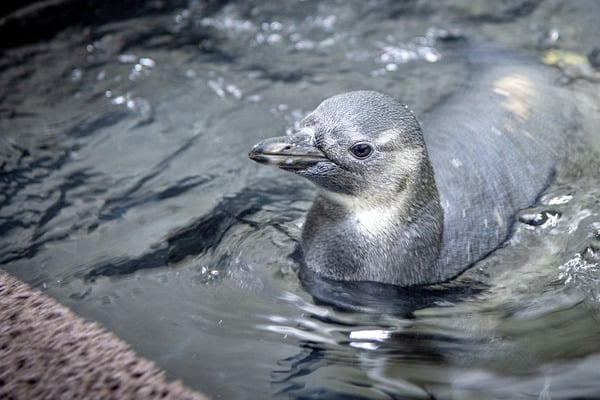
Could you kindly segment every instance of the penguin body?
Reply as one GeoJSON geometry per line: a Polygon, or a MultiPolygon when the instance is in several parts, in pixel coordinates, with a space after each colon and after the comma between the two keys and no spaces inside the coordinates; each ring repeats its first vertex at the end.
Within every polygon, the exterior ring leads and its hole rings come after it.
{"type": "Polygon", "coordinates": [[[318,187],[317,197],[308,213],[302,236],[302,244],[305,266],[315,273],[334,280],[378,282],[404,286],[423,285],[445,281],[457,275],[498,247],[508,236],[517,212],[531,205],[552,179],[557,164],[563,158],[572,107],[556,85],[555,72],[535,63],[489,50],[472,54],[468,82],[464,90],[451,96],[425,115],[421,124],[408,108],[389,96],[374,91],[357,91],[329,97],[302,121],[299,132],[293,135],[265,140],[254,146],[249,155],[255,161],[280,167],[311,180],[318,187]]]}

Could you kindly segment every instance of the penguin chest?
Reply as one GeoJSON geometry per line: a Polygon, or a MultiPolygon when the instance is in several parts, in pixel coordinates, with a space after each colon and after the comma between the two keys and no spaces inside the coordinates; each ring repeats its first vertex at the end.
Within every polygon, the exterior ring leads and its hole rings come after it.
{"type": "Polygon", "coordinates": [[[390,232],[396,224],[397,216],[389,209],[385,209],[370,208],[372,209],[358,210],[354,211],[348,221],[351,229],[355,231],[357,235],[362,236],[367,241],[378,241],[388,236],[390,232]]]}

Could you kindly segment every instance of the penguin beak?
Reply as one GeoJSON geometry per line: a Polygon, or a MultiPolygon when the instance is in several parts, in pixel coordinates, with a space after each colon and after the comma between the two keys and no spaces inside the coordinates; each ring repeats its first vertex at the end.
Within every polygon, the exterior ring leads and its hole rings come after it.
{"type": "Polygon", "coordinates": [[[304,132],[300,132],[289,136],[285,136],[266,139],[254,145],[248,155],[250,159],[260,163],[275,166],[285,170],[297,171],[305,169],[314,165],[320,162],[328,160],[323,153],[314,145],[312,136],[304,132]]]}

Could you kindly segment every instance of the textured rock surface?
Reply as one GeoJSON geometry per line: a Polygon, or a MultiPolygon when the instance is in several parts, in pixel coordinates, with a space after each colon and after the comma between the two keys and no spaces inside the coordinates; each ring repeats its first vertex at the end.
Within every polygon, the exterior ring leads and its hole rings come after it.
{"type": "Polygon", "coordinates": [[[151,362],[139,357],[122,341],[96,324],[85,321],[38,290],[34,290],[0,269],[0,399],[182,399],[205,399],[205,397],[186,388],[179,382],[166,382],[164,373],[151,362]]]}

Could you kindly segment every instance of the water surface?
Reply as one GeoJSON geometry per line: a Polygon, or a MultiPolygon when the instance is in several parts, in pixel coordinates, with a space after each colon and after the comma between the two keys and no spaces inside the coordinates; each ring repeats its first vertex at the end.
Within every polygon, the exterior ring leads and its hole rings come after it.
{"type": "Polygon", "coordinates": [[[47,293],[86,318],[99,321],[176,378],[214,398],[343,398],[364,399],[435,398],[584,398],[600,394],[600,292],[600,167],[594,153],[600,149],[597,71],[579,63],[597,44],[599,6],[593,1],[564,4],[550,1],[478,2],[453,0],[442,5],[427,1],[313,2],[191,2],[187,8],[65,29],[50,40],[5,50],[0,61],[2,88],[0,111],[0,264],[6,270],[47,293]],[[298,277],[294,252],[314,189],[303,179],[251,163],[245,155],[259,139],[292,131],[301,117],[329,95],[355,89],[381,90],[406,102],[419,116],[459,87],[463,62],[440,36],[454,32],[506,46],[537,60],[559,54],[564,78],[555,83],[568,89],[581,109],[573,125],[590,143],[556,179],[531,209],[522,211],[508,242],[453,283],[422,292],[386,291],[369,299],[364,288],[323,287],[329,294],[337,293],[337,306],[316,301],[298,277]],[[362,304],[349,311],[338,306],[363,293],[362,304]]]}

